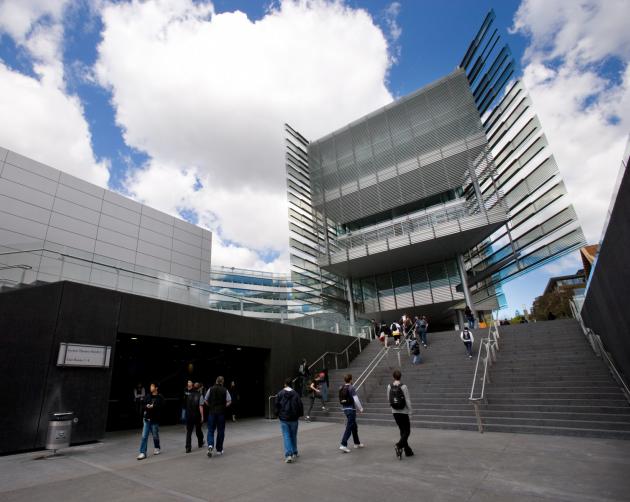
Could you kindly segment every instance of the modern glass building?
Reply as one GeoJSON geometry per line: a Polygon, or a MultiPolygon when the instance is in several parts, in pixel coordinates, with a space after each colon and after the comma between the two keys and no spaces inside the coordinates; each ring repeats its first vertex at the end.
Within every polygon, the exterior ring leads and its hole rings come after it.
{"type": "MultiPolygon", "coordinates": [[[[350,334],[349,322],[341,316],[322,310],[320,306],[304,299],[304,295],[296,291],[290,275],[223,266],[211,268],[210,283],[209,308],[248,317],[290,324],[318,330],[344,334],[350,334]]],[[[370,325],[365,323],[355,323],[352,333],[363,333],[368,336],[370,325]]]]}
{"type": "Polygon", "coordinates": [[[210,274],[210,293],[209,305],[211,309],[231,312],[247,316],[270,320],[283,321],[290,318],[302,316],[305,312],[301,311],[302,304],[296,303],[292,298],[292,285],[289,274],[281,274],[229,267],[212,267],[210,274]]]}
{"type": "Polygon", "coordinates": [[[489,13],[456,71],[318,140],[310,141],[287,125],[287,168],[292,281],[296,290],[322,309],[347,313],[350,323],[360,317],[391,319],[406,313],[422,313],[439,322],[451,322],[466,304],[481,312],[497,309],[503,304],[501,284],[583,245],[584,239],[553,158],[522,83],[513,79],[515,64],[506,45],[502,44],[497,30],[492,28],[494,13],[489,13]]]}

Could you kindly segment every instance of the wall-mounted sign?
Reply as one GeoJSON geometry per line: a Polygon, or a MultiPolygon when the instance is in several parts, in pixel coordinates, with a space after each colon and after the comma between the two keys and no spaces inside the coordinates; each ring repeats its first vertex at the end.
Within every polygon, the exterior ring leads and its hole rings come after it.
{"type": "Polygon", "coordinates": [[[66,343],[61,342],[57,362],[57,366],[97,367],[105,368],[110,366],[111,346],[90,345],[66,343]]]}

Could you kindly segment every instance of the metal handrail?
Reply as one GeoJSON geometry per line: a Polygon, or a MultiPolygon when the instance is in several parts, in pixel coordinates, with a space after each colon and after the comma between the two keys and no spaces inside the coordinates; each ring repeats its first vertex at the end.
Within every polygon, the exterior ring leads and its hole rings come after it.
{"type": "MultiPolygon", "coordinates": [[[[346,354],[348,366],[349,366],[349,350],[355,343],[359,342],[359,352],[362,352],[362,347],[360,342],[361,338],[356,338],[340,352],[334,352],[328,351],[324,353],[317,359],[313,363],[308,366],[309,370],[313,368],[319,361],[324,359],[328,354],[334,354],[335,356],[336,369],[338,369],[337,356],[341,355],[345,353],[346,354]]],[[[268,397],[267,412],[267,419],[273,419],[274,415],[271,410],[271,400],[277,396],[277,394],[274,394],[268,397]]],[[[294,388],[295,383],[299,377],[292,378],[292,384],[294,388]]]]}
{"type": "Polygon", "coordinates": [[[340,352],[336,352],[328,351],[324,353],[311,364],[308,366],[309,370],[313,368],[320,360],[324,360],[325,363],[325,357],[330,354],[335,355],[335,364],[336,368],[334,369],[338,369],[338,363],[337,356],[343,355],[345,352],[346,356],[347,365],[349,366],[350,362],[349,355],[349,350],[351,346],[358,342],[359,342],[359,353],[363,352],[362,351],[362,347],[360,342],[361,338],[357,337],[347,346],[340,352]]]}
{"type": "MultiPolygon", "coordinates": [[[[5,256],[23,254],[29,254],[41,252],[46,253],[60,257],[62,264],[67,258],[106,268],[119,273],[126,273],[133,277],[138,277],[156,280],[161,282],[193,289],[208,295],[220,296],[243,303],[253,304],[263,309],[271,305],[251,298],[246,299],[223,292],[219,293],[211,290],[211,285],[169,274],[169,278],[155,274],[143,272],[124,267],[109,264],[71,254],[42,247],[37,248],[21,249],[13,249],[9,251],[0,252],[0,256],[5,256]]],[[[315,316],[295,308],[287,307],[286,314],[299,314],[300,316],[313,319],[315,316]]],[[[194,305],[201,306],[210,310],[215,310],[206,305],[194,305]]],[[[21,264],[14,268],[23,268],[21,264]]],[[[41,246],[38,241],[37,245],[41,246]]]]}
{"type": "Polygon", "coordinates": [[[492,315],[491,322],[489,327],[488,336],[481,338],[477,358],[469,399],[469,401],[473,406],[477,422],[479,432],[483,434],[483,423],[480,410],[480,404],[485,403],[486,399],[485,391],[486,383],[491,383],[491,381],[488,369],[496,360],[496,352],[499,351],[499,341],[500,335],[498,327],[492,315]],[[477,383],[477,376],[479,372],[479,362],[483,360],[483,375],[481,381],[481,392],[479,396],[475,397],[475,390],[477,383]],[[482,358],[482,351],[485,351],[485,356],[482,358]]]}
{"type": "Polygon", "coordinates": [[[366,367],[364,371],[356,378],[354,387],[357,390],[364,384],[367,379],[373,372],[387,354],[389,351],[389,347],[384,346],[380,350],[376,355],[370,362],[366,367]]]}
{"type": "Polygon", "coordinates": [[[585,325],[580,313],[577,308],[573,300],[570,300],[569,303],[571,310],[575,318],[578,322],[581,328],[583,333],[589,342],[595,353],[603,359],[613,377],[621,387],[621,389],[627,401],[630,402],[630,388],[621,374],[616,367],[614,362],[608,353],[604,346],[600,336],[596,334],[593,330],[585,325]]]}

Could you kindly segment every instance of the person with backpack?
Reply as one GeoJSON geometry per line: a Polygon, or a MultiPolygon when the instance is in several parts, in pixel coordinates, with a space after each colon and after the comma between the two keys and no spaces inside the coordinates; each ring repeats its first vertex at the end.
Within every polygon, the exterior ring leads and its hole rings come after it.
{"type": "Polygon", "coordinates": [[[421,342],[426,349],[428,347],[427,342],[428,319],[424,315],[419,318],[416,318],[415,326],[414,326],[417,336],[421,342]]]}
{"type": "Polygon", "coordinates": [[[275,411],[280,423],[283,439],[285,463],[292,463],[296,461],[298,457],[297,441],[298,423],[299,418],[303,415],[303,405],[302,400],[296,391],[291,388],[292,378],[287,378],[284,383],[284,388],[277,393],[275,401],[275,411]]]}
{"type": "Polygon", "coordinates": [[[472,346],[474,342],[474,337],[472,332],[466,325],[460,335],[460,337],[466,348],[469,359],[472,359],[472,346]]]}
{"type": "Polygon", "coordinates": [[[363,412],[363,408],[355,389],[352,384],[352,375],[347,373],[344,377],[344,383],[339,390],[339,400],[347,420],[345,430],[341,439],[339,449],[344,453],[350,453],[351,450],[348,447],[348,440],[352,434],[355,449],[365,447],[360,441],[358,434],[358,427],[356,419],[356,411],[363,412]]]}
{"type": "Polygon", "coordinates": [[[408,446],[408,439],[410,435],[410,420],[409,418],[412,413],[412,408],[409,393],[407,386],[401,383],[401,371],[396,369],[393,373],[393,382],[387,386],[387,396],[395,422],[398,426],[400,433],[400,440],[394,445],[396,456],[401,461],[403,450],[407,457],[413,456],[415,452],[408,446]]]}
{"type": "Polygon", "coordinates": [[[207,456],[212,457],[213,453],[220,456],[224,453],[223,447],[225,435],[225,415],[228,408],[231,404],[232,399],[230,393],[224,386],[224,376],[217,376],[215,383],[207,392],[204,399],[208,406],[208,422],[207,439],[208,445],[207,456]],[[215,431],[217,432],[216,437],[216,445],[215,442],[215,431]]]}
{"type": "Polygon", "coordinates": [[[401,328],[399,323],[395,322],[391,324],[391,332],[392,336],[394,339],[395,344],[397,347],[400,343],[401,333],[401,328]]]}
{"type": "Polygon", "coordinates": [[[422,361],[420,354],[419,342],[415,339],[413,339],[410,343],[410,348],[412,356],[412,364],[420,364],[422,361]]]}

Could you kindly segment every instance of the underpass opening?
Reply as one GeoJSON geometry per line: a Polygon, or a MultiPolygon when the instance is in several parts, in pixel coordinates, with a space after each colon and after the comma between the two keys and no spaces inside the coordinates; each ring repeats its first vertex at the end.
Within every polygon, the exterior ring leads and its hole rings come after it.
{"type": "Polygon", "coordinates": [[[265,404],[265,373],[270,353],[269,349],[264,349],[178,339],[120,334],[117,337],[108,410],[107,431],[137,428],[142,424],[141,411],[134,401],[134,388],[140,382],[148,394],[150,382],[160,382],[160,392],[165,399],[165,407],[162,414],[161,425],[172,425],[181,422],[183,397],[187,381],[200,382],[206,390],[214,384],[217,376],[224,376],[226,389],[234,380],[237,390],[234,411],[237,417],[264,416],[265,404]]]}

